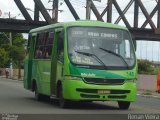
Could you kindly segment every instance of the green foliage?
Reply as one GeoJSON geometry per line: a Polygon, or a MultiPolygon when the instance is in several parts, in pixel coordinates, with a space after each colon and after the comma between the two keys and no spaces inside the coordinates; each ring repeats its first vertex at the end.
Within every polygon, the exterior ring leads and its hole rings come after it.
{"type": "Polygon", "coordinates": [[[0,66],[1,67],[6,67],[5,65],[9,63],[11,59],[12,59],[12,60],[14,67],[19,68],[22,66],[23,60],[25,56],[25,52],[24,45],[26,41],[23,37],[24,36],[20,33],[12,33],[12,46],[10,43],[9,37],[9,33],[2,33],[4,34],[0,34],[0,48],[3,49],[3,57],[4,55],[4,50],[5,52],[8,56],[9,58],[6,57],[4,62],[2,63],[1,61],[1,64],[4,64],[0,66]]]}
{"type": "Polygon", "coordinates": [[[9,56],[8,52],[6,52],[4,48],[0,48],[0,68],[5,67],[5,66],[9,60],[9,56]]]}
{"type": "Polygon", "coordinates": [[[17,33],[12,35],[12,40],[13,38],[12,44],[18,47],[22,47],[26,41],[27,40],[23,39],[23,37],[21,33],[17,33]]]}
{"type": "Polygon", "coordinates": [[[23,47],[22,46],[18,47],[14,45],[11,47],[11,52],[10,53],[12,57],[12,59],[14,62],[14,64],[16,68],[20,68],[22,63],[25,56],[25,51],[23,47]]]}
{"type": "Polygon", "coordinates": [[[138,60],[138,73],[141,74],[154,74],[152,75],[157,74],[158,70],[158,68],[155,68],[152,62],[151,62],[147,60],[138,60]]]}

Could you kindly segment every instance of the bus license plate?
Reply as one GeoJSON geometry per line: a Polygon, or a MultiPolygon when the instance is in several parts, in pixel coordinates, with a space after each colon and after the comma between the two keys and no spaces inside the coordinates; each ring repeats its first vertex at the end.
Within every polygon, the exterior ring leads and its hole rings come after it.
{"type": "Polygon", "coordinates": [[[107,94],[111,93],[110,90],[98,90],[98,93],[101,94],[107,94]]]}

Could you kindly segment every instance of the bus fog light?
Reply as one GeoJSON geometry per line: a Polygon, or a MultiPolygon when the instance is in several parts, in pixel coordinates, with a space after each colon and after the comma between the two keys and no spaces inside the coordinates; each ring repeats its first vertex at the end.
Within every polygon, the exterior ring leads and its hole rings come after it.
{"type": "Polygon", "coordinates": [[[65,76],[65,80],[82,80],[82,78],[81,77],[71,76],[65,76]]]}

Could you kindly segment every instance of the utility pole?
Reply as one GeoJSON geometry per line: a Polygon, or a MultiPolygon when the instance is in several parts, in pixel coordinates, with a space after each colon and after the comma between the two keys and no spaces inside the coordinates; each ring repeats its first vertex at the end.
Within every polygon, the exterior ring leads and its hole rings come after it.
{"type": "MultiPolygon", "coordinates": [[[[10,78],[14,77],[13,76],[13,69],[12,60],[12,56],[11,54],[10,63],[10,78]]],[[[12,33],[10,31],[9,34],[10,46],[12,46],[12,33]]],[[[9,11],[8,16],[9,14],[9,20],[11,17],[11,13],[9,11]]]]}
{"type": "MultiPolygon", "coordinates": [[[[14,77],[13,76],[13,69],[12,60],[12,56],[11,54],[10,65],[10,78],[14,77]]],[[[12,33],[10,31],[9,35],[10,41],[10,46],[12,46],[12,33]]]]}
{"type": "Polygon", "coordinates": [[[112,0],[108,0],[108,4],[107,2],[108,6],[107,17],[107,22],[110,23],[112,22],[112,5],[113,1],[112,0]]]}
{"type": "Polygon", "coordinates": [[[58,11],[63,11],[58,9],[58,4],[59,0],[52,0],[54,1],[49,0],[48,3],[51,2],[52,2],[52,9],[48,9],[46,9],[50,11],[51,10],[52,12],[52,19],[54,22],[55,23],[59,22],[58,21],[58,11]]]}
{"type": "MultiPolygon", "coordinates": [[[[86,19],[89,20],[90,20],[91,16],[91,10],[92,4],[92,0],[87,0],[86,1],[86,19]]],[[[94,1],[101,2],[101,0],[93,0],[94,1]]]]}
{"type": "Polygon", "coordinates": [[[52,14],[52,18],[54,21],[54,23],[58,22],[58,3],[59,1],[58,0],[54,0],[53,3],[53,9],[52,14]]]}
{"type": "Polygon", "coordinates": [[[89,20],[90,20],[91,12],[91,0],[86,0],[86,19],[89,20]]]}

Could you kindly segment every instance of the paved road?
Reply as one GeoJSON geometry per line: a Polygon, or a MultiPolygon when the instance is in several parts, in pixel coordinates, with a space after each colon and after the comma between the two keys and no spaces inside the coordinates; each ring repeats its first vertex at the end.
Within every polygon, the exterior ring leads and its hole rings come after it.
{"type": "Polygon", "coordinates": [[[63,109],[59,108],[57,104],[53,103],[52,101],[46,100],[39,102],[34,100],[34,95],[32,92],[28,91],[23,88],[23,83],[20,81],[9,80],[2,78],[0,78],[0,113],[8,113],[21,114],[19,113],[26,114],[126,114],[145,113],[160,113],[160,99],[158,98],[147,97],[137,96],[137,101],[131,104],[131,106],[129,110],[119,110],[116,102],[101,102],[85,103],[81,104],[75,103],[73,107],[67,109],[63,109]]]}

